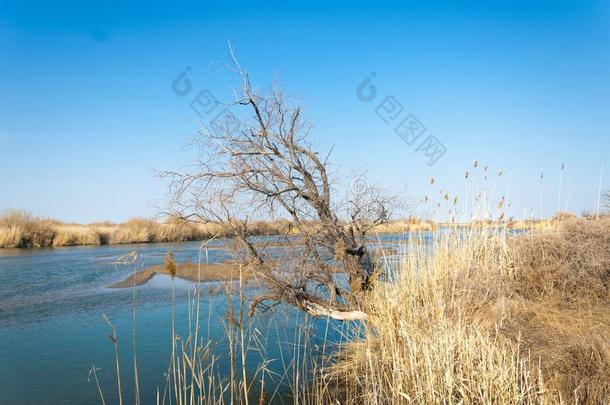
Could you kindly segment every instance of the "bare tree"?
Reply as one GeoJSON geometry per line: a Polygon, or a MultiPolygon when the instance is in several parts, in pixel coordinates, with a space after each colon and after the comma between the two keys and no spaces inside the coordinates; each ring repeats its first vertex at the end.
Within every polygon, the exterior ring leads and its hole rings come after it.
{"type": "Polygon", "coordinates": [[[268,292],[252,299],[251,311],[272,302],[288,303],[316,316],[329,316],[336,319],[366,319],[365,296],[380,274],[367,245],[367,234],[372,228],[388,219],[390,199],[374,188],[361,184],[346,199],[334,201],[333,177],[329,173],[328,156],[322,158],[307,140],[311,127],[304,118],[301,108],[281,93],[276,83],[269,91],[260,92],[252,86],[248,75],[233,58],[232,68],[239,75],[241,88],[230,113],[239,115],[239,127],[234,120],[221,120],[212,124],[198,136],[199,153],[198,162],[191,172],[165,172],[171,179],[172,209],[183,217],[222,223],[238,243],[241,263],[268,287],[268,292]],[[289,217],[300,245],[291,250],[289,259],[279,260],[257,245],[248,234],[248,222],[263,216],[267,218],[289,217]]]}

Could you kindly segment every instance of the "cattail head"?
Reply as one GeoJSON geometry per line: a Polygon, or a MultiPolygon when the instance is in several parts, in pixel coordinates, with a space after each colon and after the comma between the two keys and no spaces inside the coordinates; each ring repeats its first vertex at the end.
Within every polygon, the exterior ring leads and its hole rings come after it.
{"type": "Polygon", "coordinates": [[[470,172],[466,171],[465,176],[466,179],[468,179],[469,175],[469,173],[470,172]]]}
{"type": "Polygon", "coordinates": [[[433,185],[435,181],[434,177],[431,177],[430,182],[431,185],[433,185]]]}
{"type": "Polygon", "coordinates": [[[172,252],[168,251],[164,262],[166,271],[171,275],[172,279],[175,278],[176,274],[176,263],[172,252]]]}
{"type": "Polygon", "coordinates": [[[477,168],[478,166],[478,160],[475,160],[474,163],[474,168],[477,168]]]}

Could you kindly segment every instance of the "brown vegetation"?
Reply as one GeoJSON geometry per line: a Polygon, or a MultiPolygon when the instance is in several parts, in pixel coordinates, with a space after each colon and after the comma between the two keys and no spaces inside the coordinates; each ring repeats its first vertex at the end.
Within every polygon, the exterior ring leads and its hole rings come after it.
{"type": "Polygon", "coordinates": [[[554,228],[512,237],[474,229],[459,237],[439,238],[434,242],[434,255],[429,255],[417,244],[411,245],[402,263],[398,282],[379,286],[371,293],[367,338],[347,345],[323,380],[323,395],[341,398],[341,403],[580,403],[603,404],[610,396],[610,217],[598,221],[567,218],[555,224],[554,228]]]}
{"type": "MultiPolygon", "coordinates": [[[[230,236],[227,231],[227,226],[219,223],[202,223],[171,219],[165,222],[160,222],[150,219],[134,218],[124,223],[117,224],[109,222],[86,224],[68,224],[55,220],[36,217],[24,211],[9,211],[0,217],[0,248],[58,247],[65,246],[173,242],[204,240],[214,237],[230,236]]],[[[270,222],[257,221],[247,224],[247,235],[299,235],[299,229],[294,226],[292,222],[284,219],[279,219],[270,222]]],[[[434,230],[438,227],[433,222],[411,219],[402,221],[393,221],[375,226],[372,231],[380,233],[395,233],[419,230],[434,230]]],[[[315,232],[320,226],[312,222],[306,224],[310,232],[315,232]]]]}
{"type": "MultiPolygon", "coordinates": [[[[54,220],[35,217],[28,213],[20,211],[9,211],[0,217],[0,248],[57,247],[64,246],[120,244],[166,242],[176,242],[202,240],[226,235],[226,226],[216,223],[202,223],[171,220],[164,222],[140,218],[134,218],[124,223],[118,224],[107,222],[84,225],[80,224],[67,224],[54,220]]],[[[290,234],[290,225],[287,221],[279,220],[272,222],[254,222],[248,226],[248,235],[267,235],[290,234]]]]}

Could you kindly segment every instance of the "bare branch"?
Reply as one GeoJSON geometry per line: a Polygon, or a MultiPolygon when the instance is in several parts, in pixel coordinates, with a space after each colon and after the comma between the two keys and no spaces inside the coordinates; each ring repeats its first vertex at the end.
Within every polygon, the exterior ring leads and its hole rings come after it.
{"type": "Polygon", "coordinates": [[[240,252],[238,256],[254,275],[265,283],[269,292],[253,299],[251,310],[269,301],[289,303],[315,316],[326,316],[338,319],[365,319],[364,297],[377,270],[366,245],[366,235],[375,226],[388,219],[390,201],[378,190],[366,188],[342,202],[333,201],[332,185],[334,180],[328,173],[328,154],[322,159],[307,140],[311,126],[305,119],[301,108],[280,92],[276,82],[269,92],[259,92],[252,87],[249,76],[238,62],[230,47],[231,68],[240,78],[241,90],[233,104],[234,114],[240,118],[240,127],[230,127],[224,123],[215,123],[196,140],[200,146],[197,164],[191,172],[164,172],[164,176],[170,178],[170,210],[184,218],[195,217],[203,221],[211,221],[224,224],[228,234],[234,237],[240,252]],[[264,247],[256,245],[249,236],[247,225],[250,219],[264,218],[290,218],[292,229],[298,236],[299,246],[291,249],[289,257],[272,259],[264,247]],[[341,208],[346,208],[347,215],[341,215],[341,208]]]}

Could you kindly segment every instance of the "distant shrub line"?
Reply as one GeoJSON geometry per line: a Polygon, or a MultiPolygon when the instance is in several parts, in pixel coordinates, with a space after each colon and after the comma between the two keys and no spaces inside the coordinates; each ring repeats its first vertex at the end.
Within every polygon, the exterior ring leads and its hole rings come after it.
{"type": "MultiPolygon", "coordinates": [[[[173,219],[163,222],[142,218],[134,218],[122,223],[105,222],[88,224],[71,224],[51,219],[37,217],[23,211],[9,211],[0,216],[0,248],[60,247],[65,246],[125,244],[194,241],[227,236],[226,227],[220,223],[202,223],[173,219]]],[[[404,220],[397,220],[379,225],[373,229],[378,233],[399,233],[407,231],[431,231],[447,225],[429,220],[411,218],[404,220]]],[[[505,226],[522,229],[538,228],[550,226],[554,222],[575,218],[574,214],[560,213],[546,221],[537,221],[533,220],[504,222],[498,221],[474,221],[463,225],[468,227],[477,226],[484,227],[505,226]]],[[[284,219],[269,221],[254,221],[247,225],[249,235],[296,235],[291,221],[284,219]]],[[[318,226],[312,222],[311,227],[318,226]]]]}
{"type": "MultiPolygon", "coordinates": [[[[36,217],[24,211],[9,211],[0,217],[0,248],[60,247],[64,246],[175,242],[203,240],[216,236],[226,236],[226,227],[219,223],[205,223],[189,222],[173,219],[163,222],[141,218],[133,218],[124,223],[117,224],[109,222],[86,224],[68,224],[55,220],[36,217]]],[[[252,235],[289,235],[294,233],[291,221],[280,219],[268,222],[256,221],[248,224],[248,233],[252,235]]],[[[413,229],[433,230],[437,227],[433,222],[412,219],[403,221],[396,221],[378,226],[377,231],[383,233],[393,233],[413,229]]]]}
{"type": "MultiPolygon", "coordinates": [[[[107,222],[83,225],[79,224],[68,224],[53,220],[35,217],[27,213],[19,211],[11,211],[0,217],[0,248],[56,247],[65,246],[170,242],[202,240],[223,234],[223,226],[219,224],[208,223],[208,224],[172,221],[164,222],[140,218],[134,218],[124,223],[116,224],[107,222]]],[[[253,235],[266,234],[278,234],[286,231],[286,224],[279,222],[273,223],[252,223],[250,231],[253,235]]]]}

